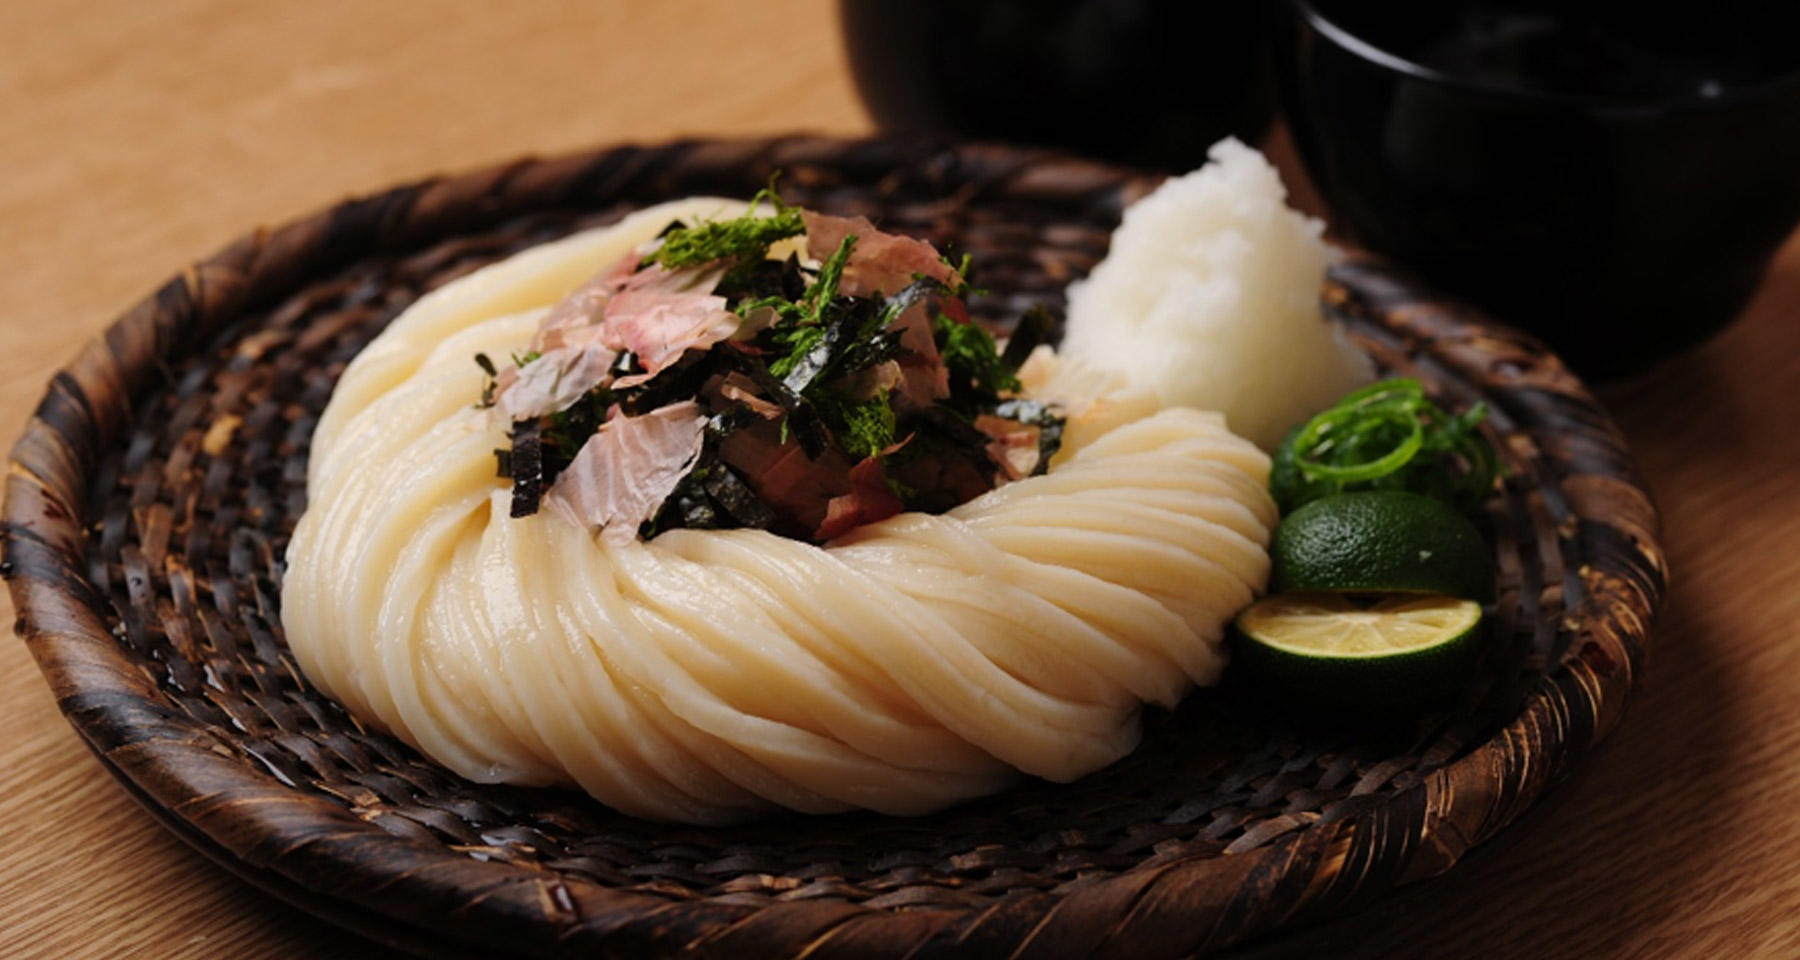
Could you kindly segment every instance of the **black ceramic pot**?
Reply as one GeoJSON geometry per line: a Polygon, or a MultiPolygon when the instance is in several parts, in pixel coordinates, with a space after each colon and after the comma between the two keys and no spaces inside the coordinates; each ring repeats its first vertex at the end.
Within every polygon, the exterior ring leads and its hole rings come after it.
{"type": "Polygon", "coordinates": [[[1087,154],[1150,167],[1184,170],[1203,164],[1207,147],[1229,133],[1251,141],[1265,131],[1274,109],[1268,65],[1269,6],[1261,0],[839,0],[848,60],[863,100],[882,127],[1059,146],[1087,154]]]}
{"type": "Polygon", "coordinates": [[[1531,2],[1291,0],[1285,42],[1278,45],[1284,104],[1304,162],[1331,210],[1334,226],[1553,343],[1580,373],[1599,379],[1621,376],[1700,340],[1730,322],[1756,288],[1772,254],[1800,217],[1800,3],[1681,5],[1531,2]]]}

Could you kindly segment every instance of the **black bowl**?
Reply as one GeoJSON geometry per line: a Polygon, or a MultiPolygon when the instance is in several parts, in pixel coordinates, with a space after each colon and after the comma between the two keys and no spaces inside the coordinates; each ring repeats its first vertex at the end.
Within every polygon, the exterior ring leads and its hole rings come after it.
{"type": "Polygon", "coordinates": [[[1228,133],[1252,141],[1264,131],[1274,114],[1268,52],[1269,18],[1265,0],[1196,3],[1191,0],[840,0],[839,9],[848,59],[863,102],[883,128],[1062,146],[1091,155],[1145,166],[1186,170],[1205,162],[1207,147],[1228,133]]]}
{"type": "Polygon", "coordinates": [[[1457,0],[1371,4],[1360,0],[1293,0],[1281,53],[1282,96],[1301,155],[1340,230],[1551,342],[1582,374],[1603,379],[1633,372],[1710,335],[1733,319],[1759,283],[1772,254],[1800,218],[1800,3],[1722,5],[1703,12],[1689,5],[1562,4],[1457,0]]]}

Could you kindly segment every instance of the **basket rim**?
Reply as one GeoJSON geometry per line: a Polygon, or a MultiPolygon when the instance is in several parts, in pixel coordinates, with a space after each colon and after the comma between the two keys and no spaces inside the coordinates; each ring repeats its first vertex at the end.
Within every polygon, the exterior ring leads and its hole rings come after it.
{"type": "MultiPolygon", "coordinates": [[[[1022,172],[1035,163],[1062,163],[1104,179],[1128,199],[1161,178],[1039,150],[931,139],[787,136],[752,140],[686,140],[650,147],[623,145],[545,159],[528,158],[398,186],[243,236],[179,274],[113,322],[56,375],[11,453],[0,527],[0,553],[22,635],[71,724],[109,771],[165,825],[235,873],[288,901],[387,943],[437,951],[461,943],[499,950],[554,949],[578,933],[602,935],[610,946],[664,951],[762,927],[818,945],[849,933],[857,942],[918,942],[923,932],[1013,931],[1021,955],[1072,933],[1065,918],[1110,903],[1129,939],[1180,928],[1184,941],[1214,943],[1213,930],[1231,939],[1357,904],[1389,888],[1439,874],[1518,816],[1617,724],[1666,589],[1655,508],[1635,472],[1614,480],[1632,494],[1571,504],[1582,520],[1633,533],[1642,569],[1581,571],[1590,588],[1571,615],[1579,622],[1565,685],[1541,684],[1522,713],[1497,734],[1364,814],[1314,823],[1249,850],[1137,867],[1057,893],[1029,892],[986,907],[887,909],[834,900],[772,901],[764,905],[671,900],[408,841],[217,752],[206,724],[157,704],[159,693],[95,611],[104,605],[85,575],[85,496],[94,460],[126,423],[156,360],[198,347],[211,329],[317,275],[345,256],[366,257],[381,247],[334,248],[354,230],[373,231],[381,244],[400,247],[444,236],[468,219],[501,219],[569,202],[597,169],[620,169],[684,151],[716,150],[731,156],[828,156],[878,150],[924,160],[943,156],[1022,172]],[[658,940],[667,930],[641,920],[675,910],[715,932],[687,944],[658,940]],[[1405,825],[1403,849],[1374,873],[1346,868],[1405,825]],[[510,192],[512,207],[498,213],[481,205],[494,192],[510,192]],[[227,812],[249,800],[265,812],[251,818],[227,812]],[[1570,704],[1578,699],[1590,722],[1569,723],[1570,704]],[[487,891],[471,905],[471,886],[487,891]]],[[[1580,383],[1564,371],[1558,392],[1598,413],[1592,432],[1624,451],[1618,430],[1580,383]]],[[[1499,326],[1470,311],[1454,317],[1475,344],[1499,326]]]]}

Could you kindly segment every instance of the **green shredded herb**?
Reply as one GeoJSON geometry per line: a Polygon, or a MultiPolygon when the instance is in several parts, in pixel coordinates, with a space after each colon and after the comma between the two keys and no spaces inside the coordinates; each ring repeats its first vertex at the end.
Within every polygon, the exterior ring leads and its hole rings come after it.
{"type": "Polygon", "coordinates": [[[815,323],[822,323],[826,311],[837,297],[842,280],[842,275],[847,265],[857,239],[853,233],[844,237],[835,251],[821,265],[813,282],[805,292],[802,298],[808,309],[807,319],[815,323]]]}
{"type": "Polygon", "coordinates": [[[676,227],[666,234],[660,247],[645,260],[668,269],[673,269],[724,260],[763,260],[774,243],[805,233],[805,226],[799,208],[787,206],[774,191],[772,184],[752,198],[750,209],[745,215],[727,220],[709,221],[690,227],[676,227]],[[772,203],[774,212],[766,216],[758,214],[757,209],[765,199],[772,203]]]}
{"type": "Polygon", "coordinates": [[[854,324],[854,315],[837,301],[837,293],[843,272],[855,242],[855,236],[850,234],[821,266],[817,278],[807,290],[802,299],[803,312],[777,327],[774,333],[776,340],[788,348],[789,353],[770,364],[770,371],[783,379],[791,390],[802,391],[832,365],[832,361],[855,333],[846,329],[854,324]]]}
{"type": "Polygon", "coordinates": [[[943,255],[940,260],[955,271],[958,276],[962,278],[964,285],[968,284],[973,273],[973,259],[970,254],[964,253],[959,260],[953,262],[948,254],[943,255]]]}
{"type": "Polygon", "coordinates": [[[933,325],[941,355],[950,375],[953,394],[964,393],[992,403],[1000,394],[1020,390],[1020,385],[1013,368],[1002,362],[993,337],[977,324],[960,322],[942,313],[933,316],[933,325]]]}
{"type": "Polygon", "coordinates": [[[768,364],[769,371],[776,376],[784,378],[822,344],[826,334],[826,328],[816,324],[805,324],[796,322],[779,326],[773,329],[771,337],[774,343],[783,350],[783,354],[768,364]]]}
{"type": "Polygon", "coordinates": [[[893,444],[896,438],[897,418],[886,390],[866,400],[843,402],[834,397],[820,404],[840,448],[855,459],[876,456],[893,444]]]}
{"type": "Polygon", "coordinates": [[[1323,496],[1362,490],[1406,490],[1441,499],[1467,512],[1475,509],[1492,490],[1500,469],[1494,451],[1478,428],[1487,411],[1479,402],[1460,414],[1448,414],[1430,400],[1419,381],[1405,378],[1382,381],[1355,391],[1291,432],[1277,450],[1270,478],[1270,490],[1284,513],[1323,496]]]}

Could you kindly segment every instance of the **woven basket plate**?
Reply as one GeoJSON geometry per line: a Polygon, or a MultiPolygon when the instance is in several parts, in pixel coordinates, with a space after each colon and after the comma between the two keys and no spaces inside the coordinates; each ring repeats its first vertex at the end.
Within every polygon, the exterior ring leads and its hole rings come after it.
{"type": "Polygon", "coordinates": [[[1151,711],[1144,745],[1128,759],[1072,785],[1031,784],[927,818],[791,817],[725,829],[650,824],[619,816],[575,793],[471,785],[358,723],[303,681],[284,645],[277,610],[284,544],[303,506],[309,434],[347,360],[424,291],[523,248],[669,198],[701,193],[748,196],[779,168],[790,200],[924,235],[977,255],[993,322],[1040,301],[1061,309],[1061,289],[1097,262],[1123,206],[1154,186],[1154,178],[1050,154],[934,141],[787,139],[616,148],[400,187],[240,241],[176,278],[121,319],[54,380],[12,457],[4,509],[5,568],[24,634],[69,719],[109,769],[164,823],[236,873],[316,913],[389,943],[441,956],[662,955],[1140,957],[1185,955],[1356,907],[1391,887],[1438,874],[1517,817],[1618,721],[1664,587],[1654,512],[1611,421],[1563,366],[1535,341],[1437,299],[1381,263],[1352,257],[1334,270],[1324,301],[1386,369],[1419,377],[1445,402],[1484,401],[1510,476],[1485,516],[1503,582],[1488,664],[1456,713],[1383,738],[1290,730],[1259,716],[1228,689],[1197,692],[1175,714],[1151,711]]]}

